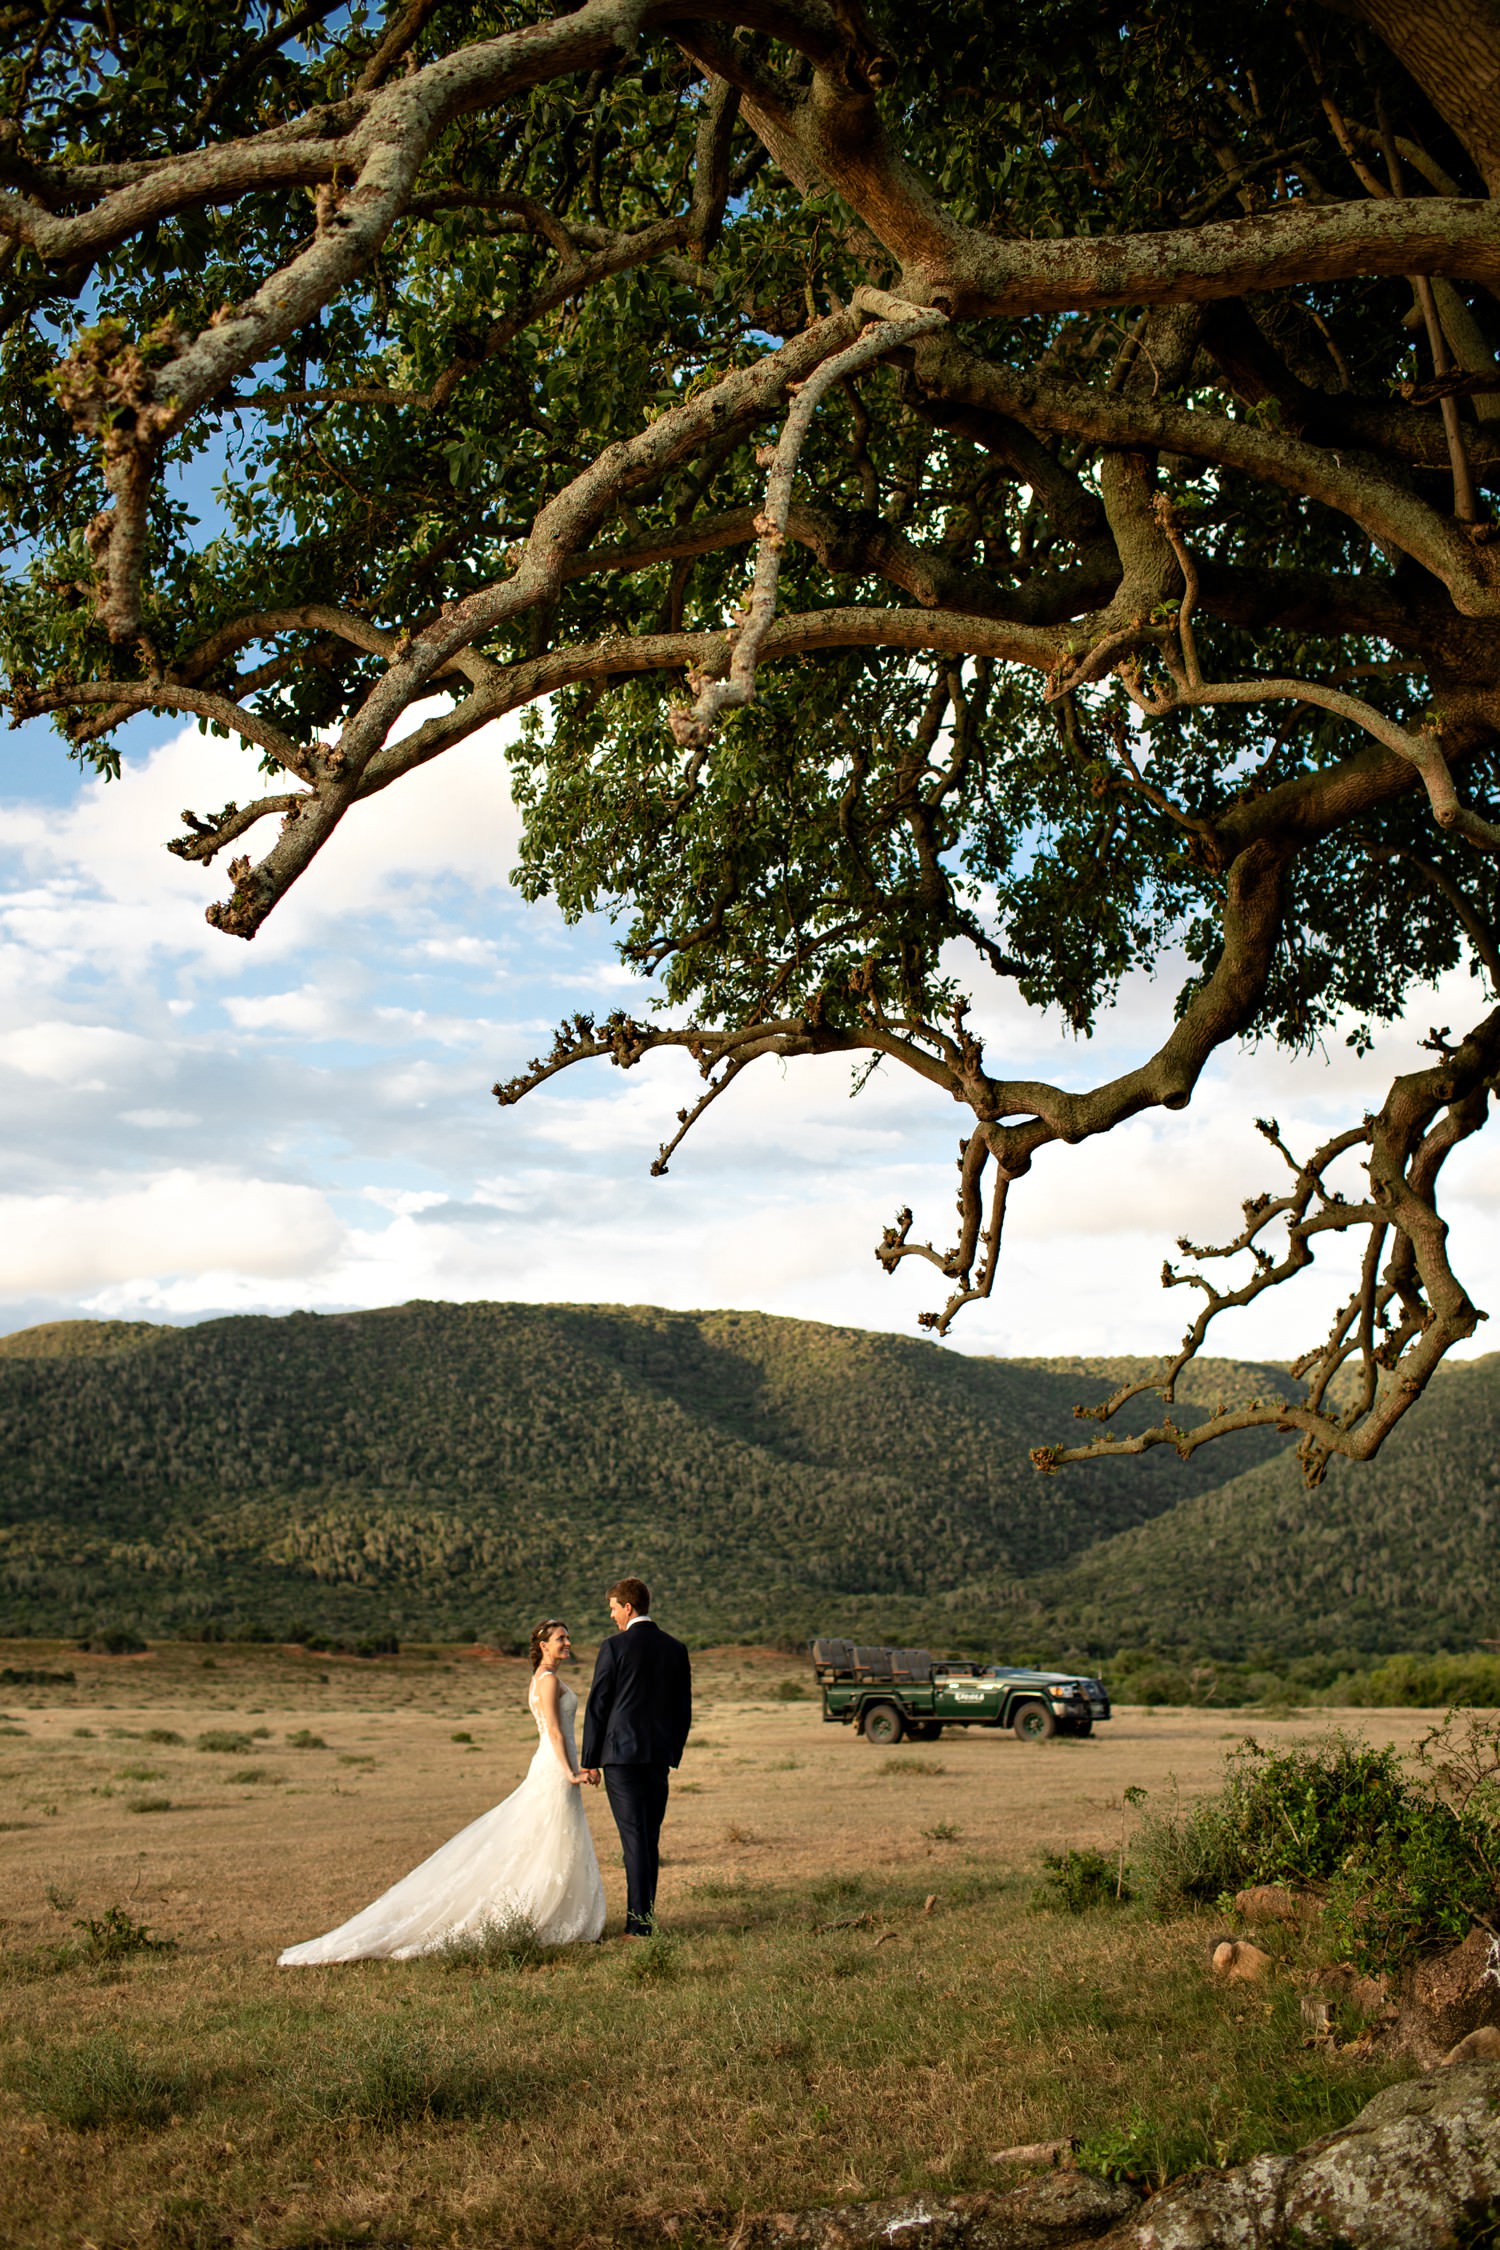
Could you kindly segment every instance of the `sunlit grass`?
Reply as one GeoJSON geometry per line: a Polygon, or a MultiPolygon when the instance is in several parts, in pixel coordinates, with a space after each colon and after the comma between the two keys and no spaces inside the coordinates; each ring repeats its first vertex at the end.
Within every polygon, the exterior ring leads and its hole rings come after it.
{"type": "Polygon", "coordinates": [[[597,2234],[605,2207],[613,2230],[644,2236],[669,2220],[688,2232],[737,2212],[801,2207],[852,2196],[979,2189],[995,2183],[994,2150],[1077,2135],[1107,2161],[1152,2177],[1295,2144],[1348,2118],[1396,2068],[1304,2048],[1295,1985],[1229,1995],[1207,1976],[1208,1920],[1153,1923],[1130,1909],[1037,1917],[1031,1880],[963,1860],[916,1880],[855,1873],[802,1884],[713,1876],[693,1884],[661,1937],[548,1952],[523,1927],[497,1927],[425,1961],[286,1971],[235,1948],[65,1964],[7,1982],[10,2043],[0,2064],[0,2144],[13,2151],[3,2191],[15,2250],[178,2241],[190,2207],[197,2240],[247,2249],[267,2239],[255,2214],[276,2211],[276,2242],[563,2245],[597,2234]]]}

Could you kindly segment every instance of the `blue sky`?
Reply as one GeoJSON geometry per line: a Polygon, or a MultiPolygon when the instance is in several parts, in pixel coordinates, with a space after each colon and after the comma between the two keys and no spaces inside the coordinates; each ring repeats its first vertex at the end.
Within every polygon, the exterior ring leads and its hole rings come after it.
{"type": "MultiPolygon", "coordinates": [[[[925,1236],[949,1227],[959,1113],[887,1068],[852,1102],[846,1062],[757,1066],[692,1135],[664,1180],[648,1177],[654,1149],[698,1081],[681,1057],[657,1057],[630,1073],[584,1066],[507,1112],[488,1090],[545,1044],[562,1014],[642,1000],[611,954],[607,923],[568,929],[550,906],[527,907],[508,884],[517,830],[497,728],[358,809],[252,945],[220,936],[202,918],[224,879],[165,852],[180,811],[248,795],[254,760],[175,722],[142,719],[129,728],[121,782],[84,777],[45,725],[0,734],[0,1097],[9,1161],[0,1190],[0,1332],[60,1316],[196,1319],[212,1313],[376,1305],[424,1296],[742,1306],[910,1333],[942,1285],[913,1265],[887,1280],[871,1255],[883,1224],[908,1201],[925,1236]]],[[[1465,1021],[1476,990],[1464,979],[1423,1003],[1363,1064],[1336,1042],[1325,1058],[1226,1057],[1184,1114],[1147,1116],[1097,1146],[1045,1152],[1013,1198],[1004,1275],[993,1301],[962,1316],[954,1348],[1005,1353],[1155,1349],[1176,1340],[1189,1306],[1156,1279],[1179,1233],[1215,1240],[1236,1226],[1240,1199],[1276,1178],[1251,1119],[1271,1110],[1296,1144],[1377,1104],[1389,1069],[1414,1066],[1429,1023],[1465,1021]]],[[[1170,987],[1133,981],[1093,1042],[1078,1043],[998,991],[979,1018],[1006,1067],[1080,1085],[1123,1068],[1157,1042],[1170,1017],[1170,987]]],[[[1461,1268],[1479,1304],[1500,1303],[1500,1158],[1482,1139],[1454,1167],[1461,1268]]],[[[1333,1277],[1317,1274],[1299,1302],[1241,1316],[1217,1348],[1287,1356],[1315,1338],[1333,1300],[1333,1277]]]]}

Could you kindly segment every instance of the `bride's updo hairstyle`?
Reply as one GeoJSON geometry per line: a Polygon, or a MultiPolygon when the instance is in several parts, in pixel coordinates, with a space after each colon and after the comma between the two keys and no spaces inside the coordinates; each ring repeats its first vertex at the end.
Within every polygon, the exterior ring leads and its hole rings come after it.
{"type": "Polygon", "coordinates": [[[539,1668],[546,1639],[561,1626],[565,1626],[565,1621],[560,1619],[546,1619],[534,1626],[530,1638],[530,1659],[533,1673],[539,1668]]]}

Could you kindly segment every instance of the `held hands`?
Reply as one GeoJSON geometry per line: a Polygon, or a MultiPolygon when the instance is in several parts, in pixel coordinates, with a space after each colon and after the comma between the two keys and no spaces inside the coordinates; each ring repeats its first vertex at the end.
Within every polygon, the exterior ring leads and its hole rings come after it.
{"type": "Polygon", "coordinates": [[[601,1779],[601,1770],[596,1768],[581,1768],[575,1778],[580,1785],[597,1786],[601,1779]]]}

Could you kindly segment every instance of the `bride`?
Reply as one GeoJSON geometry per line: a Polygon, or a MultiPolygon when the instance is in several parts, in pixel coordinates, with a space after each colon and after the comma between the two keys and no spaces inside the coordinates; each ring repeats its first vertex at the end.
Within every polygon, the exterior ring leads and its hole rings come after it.
{"type": "Polygon", "coordinates": [[[282,1966],[418,1956],[459,1937],[481,1937],[486,1924],[524,1917],[548,1946],[599,1939],[605,1924],[605,1901],[599,1867],[579,1790],[582,1780],[573,1739],[577,1697],[556,1675],[572,1651],[566,1624],[548,1619],[537,1625],[531,1636],[532,1682],[528,1699],[540,1740],[524,1780],[508,1798],[472,1822],[372,1904],[327,1934],[288,1948],[278,1958],[282,1966]]]}

